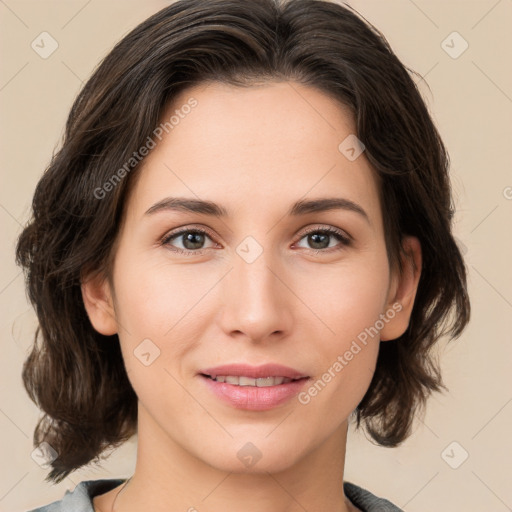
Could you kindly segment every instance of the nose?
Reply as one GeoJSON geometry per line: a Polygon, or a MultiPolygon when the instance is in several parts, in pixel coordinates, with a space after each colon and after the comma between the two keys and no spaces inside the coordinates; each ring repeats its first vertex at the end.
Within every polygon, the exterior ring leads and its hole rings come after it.
{"type": "Polygon", "coordinates": [[[266,340],[285,336],[291,331],[293,302],[297,300],[290,289],[290,278],[275,257],[271,257],[271,250],[264,250],[254,261],[234,252],[233,263],[233,268],[223,280],[222,289],[222,308],[220,314],[221,327],[227,335],[246,339],[253,343],[260,343],[266,340]]]}

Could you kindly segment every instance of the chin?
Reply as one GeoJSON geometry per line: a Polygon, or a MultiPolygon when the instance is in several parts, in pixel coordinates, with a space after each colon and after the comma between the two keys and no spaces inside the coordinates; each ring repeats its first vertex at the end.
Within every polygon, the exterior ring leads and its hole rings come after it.
{"type": "Polygon", "coordinates": [[[286,471],[293,466],[296,457],[289,457],[281,455],[280,456],[268,458],[264,456],[259,460],[251,464],[242,463],[236,456],[234,459],[224,460],[219,464],[215,464],[215,468],[224,472],[245,475],[266,475],[269,473],[274,474],[286,471]]]}
{"type": "Polygon", "coordinates": [[[252,443],[247,437],[246,440],[242,441],[234,439],[228,446],[219,446],[220,450],[218,453],[210,453],[206,456],[206,451],[201,452],[201,459],[209,465],[221,471],[240,474],[258,474],[277,473],[285,471],[294,465],[298,461],[302,454],[297,449],[297,443],[289,443],[289,446],[284,446],[280,439],[271,440],[262,438],[260,441],[256,440],[252,443]],[[232,456],[227,456],[227,454],[232,454],[232,456]]]}

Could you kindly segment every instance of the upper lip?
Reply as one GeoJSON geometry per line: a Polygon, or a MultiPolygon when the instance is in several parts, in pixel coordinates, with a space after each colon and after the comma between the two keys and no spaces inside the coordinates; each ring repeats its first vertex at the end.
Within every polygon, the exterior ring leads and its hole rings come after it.
{"type": "Polygon", "coordinates": [[[218,376],[244,376],[252,378],[280,377],[286,377],[292,379],[298,379],[308,377],[308,376],[292,368],[284,366],[279,364],[271,363],[258,366],[253,366],[242,363],[237,363],[233,364],[229,364],[203,369],[198,373],[208,375],[214,378],[218,376]]]}

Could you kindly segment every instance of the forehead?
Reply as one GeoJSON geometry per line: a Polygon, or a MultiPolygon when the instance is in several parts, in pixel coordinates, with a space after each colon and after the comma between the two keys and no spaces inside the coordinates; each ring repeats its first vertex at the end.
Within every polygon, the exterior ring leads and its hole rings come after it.
{"type": "Polygon", "coordinates": [[[160,137],[153,137],[156,144],[144,161],[130,201],[129,213],[139,217],[153,204],[167,195],[193,197],[219,202],[229,211],[241,212],[244,208],[278,212],[303,197],[343,197],[362,204],[375,223],[380,223],[378,191],[373,172],[363,153],[355,160],[347,158],[343,150],[355,135],[354,119],[348,108],[319,90],[292,82],[269,83],[243,88],[214,82],[199,85],[181,92],[168,107],[161,118],[160,137]]]}

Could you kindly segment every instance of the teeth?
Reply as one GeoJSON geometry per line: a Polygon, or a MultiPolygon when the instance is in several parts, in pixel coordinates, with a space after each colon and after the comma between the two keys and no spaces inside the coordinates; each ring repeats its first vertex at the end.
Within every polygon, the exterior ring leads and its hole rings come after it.
{"type": "Polygon", "coordinates": [[[214,379],[212,376],[212,379],[218,382],[223,382],[228,383],[233,385],[244,386],[248,386],[265,387],[283,384],[283,383],[287,383],[292,381],[292,379],[280,376],[276,377],[254,378],[243,376],[216,376],[214,379]]]}
{"type": "MultiPolygon", "coordinates": [[[[240,375],[238,384],[241,386],[256,386],[256,379],[243,376],[241,376],[240,375]]],[[[232,382],[233,384],[237,384],[236,382],[232,382]]]]}

